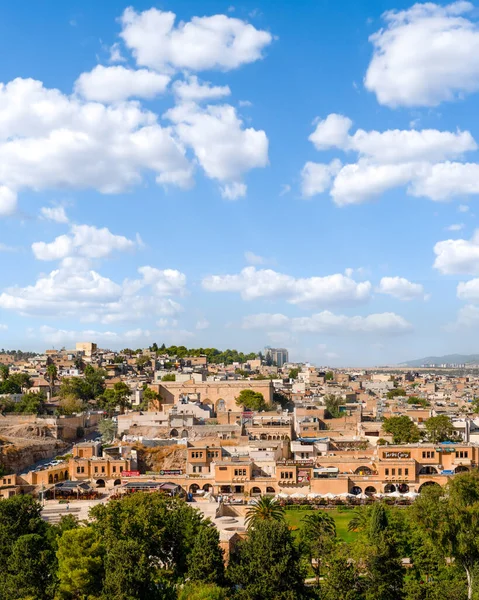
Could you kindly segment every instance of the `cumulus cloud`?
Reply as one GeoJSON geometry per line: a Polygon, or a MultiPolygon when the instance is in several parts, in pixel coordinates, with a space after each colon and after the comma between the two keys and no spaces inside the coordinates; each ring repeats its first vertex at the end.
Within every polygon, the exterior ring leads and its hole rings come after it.
{"type": "Polygon", "coordinates": [[[0,295],[0,308],[18,313],[23,316],[51,316],[57,319],[71,317],[83,322],[98,322],[107,324],[140,320],[147,316],[171,316],[181,312],[181,306],[169,296],[184,294],[187,277],[175,270],[161,270],[148,266],[138,268],[141,278],[117,283],[91,269],[86,259],[65,259],[59,268],[46,275],[41,275],[33,285],[22,287],[16,286],[8,288],[0,295]]]}
{"type": "Polygon", "coordinates": [[[257,269],[252,266],[243,269],[239,274],[231,275],[214,275],[204,278],[202,282],[203,288],[211,292],[239,292],[244,300],[251,300],[259,298],[283,298],[293,304],[317,306],[341,303],[346,304],[355,304],[369,301],[371,290],[370,281],[358,282],[342,274],[337,274],[321,277],[297,278],[268,269],[257,269]]]}
{"type": "Polygon", "coordinates": [[[475,21],[466,17],[474,7],[472,3],[460,0],[444,6],[432,3],[416,4],[406,10],[386,12],[383,17],[387,25],[369,38],[375,49],[365,77],[365,88],[375,93],[379,103],[390,107],[407,106],[436,106],[441,102],[454,100],[479,89],[479,30],[475,21]]]}
{"type": "Polygon", "coordinates": [[[460,329],[468,329],[477,328],[479,325],[479,306],[473,304],[469,304],[459,309],[455,323],[449,324],[446,328],[447,330],[454,331],[460,329]]]}
{"type": "Polygon", "coordinates": [[[217,69],[224,70],[236,69],[242,65],[254,62],[262,58],[264,49],[270,44],[273,38],[269,32],[259,30],[242,20],[219,14],[208,17],[194,17],[188,22],[180,22],[175,26],[176,15],[171,12],[162,11],[154,8],[138,13],[132,8],[127,8],[121,18],[122,29],[121,36],[125,44],[132,52],[138,64],[162,71],[187,69],[193,71],[217,69]]]}
{"type": "Polygon", "coordinates": [[[457,287],[457,297],[462,300],[466,300],[472,302],[479,302],[479,279],[475,278],[466,282],[460,282],[457,287]]]}
{"type": "Polygon", "coordinates": [[[70,234],[59,235],[54,241],[49,243],[43,242],[37,242],[32,244],[32,250],[35,257],[39,260],[60,260],[67,257],[76,256],[88,258],[103,258],[115,251],[133,250],[137,243],[123,236],[113,234],[106,228],[98,228],[94,226],[82,225],[71,225],[70,234]]]}
{"type": "Polygon", "coordinates": [[[256,328],[268,329],[273,327],[287,329],[297,333],[320,333],[334,335],[339,335],[355,333],[360,334],[395,335],[410,332],[413,326],[402,317],[394,313],[381,313],[364,316],[354,316],[338,315],[328,311],[323,311],[307,317],[300,317],[290,318],[281,314],[262,314],[246,316],[243,321],[243,328],[249,329],[256,328]]]}
{"type": "Polygon", "coordinates": [[[170,76],[145,69],[134,70],[119,65],[106,67],[98,64],[91,72],[82,73],[75,83],[75,92],[88,100],[106,103],[120,102],[132,98],[143,98],[150,99],[165,92],[170,80],[170,76]]]}
{"type": "Polygon", "coordinates": [[[476,230],[471,240],[459,239],[452,240],[452,239],[437,242],[434,247],[435,258],[434,267],[444,274],[470,274],[474,275],[479,274],[479,230],[476,230]]]}
{"type": "Polygon", "coordinates": [[[348,153],[356,153],[355,161],[342,166],[338,158],[328,164],[309,162],[304,166],[301,174],[303,195],[309,197],[329,190],[334,202],[340,206],[362,203],[394,188],[405,187],[409,195],[429,198],[436,201],[445,201],[457,196],[479,193],[479,164],[458,162],[466,152],[477,150],[477,144],[469,131],[441,131],[432,129],[416,130],[406,130],[366,131],[359,128],[352,136],[349,132],[352,121],[343,115],[331,114],[326,119],[317,121],[316,128],[309,138],[318,150],[336,149],[348,153]]]}
{"type": "Polygon", "coordinates": [[[94,330],[74,330],[60,329],[45,325],[36,330],[30,330],[29,335],[33,338],[40,338],[46,343],[56,347],[74,343],[79,340],[86,339],[95,340],[95,342],[106,348],[112,348],[126,345],[145,346],[151,343],[152,333],[150,330],[139,329],[127,330],[123,332],[94,330]]]}
{"type": "Polygon", "coordinates": [[[316,163],[308,161],[303,168],[301,174],[301,189],[303,197],[308,198],[326,191],[331,187],[331,183],[334,177],[341,169],[341,162],[338,160],[334,160],[328,164],[316,163]]]}
{"type": "Polygon", "coordinates": [[[207,319],[203,318],[201,319],[200,319],[196,322],[195,329],[200,330],[204,330],[210,327],[210,323],[207,319]]]}
{"type": "Polygon", "coordinates": [[[266,263],[268,261],[264,257],[254,253],[255,252],[247,251],[244,253],[244,257],[247,263],[251,265],[261,265],[266,263]]]}
{"type": "Polygon", "coordinates": [[[199,102],[204,100],[208,100],[222,98],[231,94],[230,86],[214,86],[207,82],[200,82],[197,76],[190,76],[183,80],[177,80],[172,87],[174,93],[179,98],[181,102],[199,102]]]}
{"type": "Polygon", "coordinates": [[[241,180],[245,172],[253,168],[264,167],[268,164],[268,139],[264,131],[259,131],[252,128],[244,129],[234,107],[229,105],[209,105],[203,108],[193,103],[179,105],[167,111],[165,117],[175,124],[175,130],[182,143],[192,148],[198,161],[208,177],[215,179],[224,184],[222,195],[229,200],[245,195],[246,187],[241,180]]]}
{"type": "Polygon", "coordinates": [[[45,219],[64,224],[70,222],[66,214],[65,210],[63,206],[57,206],[55,207],[42,207],[40,211],[41,216],[45,219]]]}
{"type": "Polygon", "coordinates": [[[458,224],[452,224],[446,227],[446,230],[451,231],[459,231],[461,230],[466,226],[462,223],[458,224]]]}
{"type": "Polygon", "coordinates": [[[143,109],[134,101],[111,106],[83,101],[77,97],[66,96],[58,90],[45,88],[40,81],[18,78],[6,84],[0,84],[0,213],[14,210],[16,200],[15,191],[27,188],[38,190],[53,188],[94,188],[103,193],[117,193],[141,182],[143,171],[153,171],[159,184],[173,184],[185,188],[192,184],[192,168],[185,155],[185,150],[170,128],[160,126],[154,113],[143,109]]]}
{"type": "Polygon", "coordinates": [[[425,299],[424,289],[421,284],[413,283],[404,278],[396,276],[397,277],[383,277],[380,282],[377,290],[379,293],[389,295],[400,300],[411,300],[419,298],[425,299]]]}

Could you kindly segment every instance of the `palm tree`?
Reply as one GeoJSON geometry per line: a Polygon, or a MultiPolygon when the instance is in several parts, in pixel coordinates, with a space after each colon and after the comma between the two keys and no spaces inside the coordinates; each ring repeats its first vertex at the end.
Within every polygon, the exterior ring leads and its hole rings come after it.
{"type": "Polygon", "coordinates": [[[348,531],[353,532],[359,532],[367,530],[369,523],[370,515],[370,511],[369,507],[365,507],[354,510],[353,513],[354,515],[348,524],[348,531]]]}
{"type": "Polygon", "coordinates": [[[48,380],[50,389],[50,401],[53,395],[53,387],[58,375],[57,367],[53,364],[49,364],[47,367],[46,372],[46,379],[48,380]]]}
{"type": "Polygon", "coordinates": [[[254,501],[249,507],[246,512],[245,524],[247,528],[254,527],[255,524],[260,521],[270,520],[281,521],[284,519],[284,509],[275,499],[267,496],[264,496],[254,501]]]}
{"type": "Polygon", "coordinates": [[[311,565],[316,577],[316,585],[319,586],[321,560],[323,556],[331,550],[336,536],[336,525],[334,519],[326,511],[319,510],[307,515],[302,520],[302,526],[300,534],[300,538],[301,544],[306,554],[309,555],[311,565]]]}

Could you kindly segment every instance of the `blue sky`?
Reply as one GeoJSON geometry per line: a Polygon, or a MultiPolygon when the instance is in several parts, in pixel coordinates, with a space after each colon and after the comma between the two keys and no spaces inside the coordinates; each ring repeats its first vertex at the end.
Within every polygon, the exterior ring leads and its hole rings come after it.
{"type": "Polygon", "coordinates": [[[268,344],[288,347],[292,358],[332,366],[394,363],[430,354],[477,352],[479,301],[479,234],[475,238],[479,171],[477,104],[479,96],[479,7],[468,2],[416,4],[396,1],[205,2],[179,1],[167,3],[21,2],[0,5],[1,86],[0,110],[0,346],[39,350],[89,340],[113,348],[146,346],[153,342],[257,350],[268,344]]]}

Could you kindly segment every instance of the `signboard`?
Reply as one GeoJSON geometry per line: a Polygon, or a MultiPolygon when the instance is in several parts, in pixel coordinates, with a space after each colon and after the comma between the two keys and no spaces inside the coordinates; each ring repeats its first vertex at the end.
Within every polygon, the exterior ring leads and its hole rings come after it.
{"type": "Polygon", "coordinates": [[[383,452],[383,458],[388,459],[407,459],[411,457],[411,453],[408,451],[387,451],[383,452]]]}
{"type": "Polygon", "coordinates": [[[298,483],[309,481],[310,481],[310,471],[300,470],[298,472],[298,479],[297,477],[298,483]]]}
{"type": "Polygon", "coordinates": [[[183,473],[184,472],[180,469],[166,469],[164,470],[160,470],[159,473],[161,475],[169,476],[182,475],[183,473]]]}
{"type": "Polygon", "coordinates": [[[120,477],[128,477],[139,476],[141,472],[137,471],[122,471],[120,475],[122,476],[120,477]]]}

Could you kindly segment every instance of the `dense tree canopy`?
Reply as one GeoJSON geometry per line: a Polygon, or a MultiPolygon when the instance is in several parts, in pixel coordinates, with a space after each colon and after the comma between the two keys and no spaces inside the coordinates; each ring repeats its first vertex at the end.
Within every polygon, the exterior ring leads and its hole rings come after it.
{"type": "Polygon", "coordinates": [[[240,392],[238,398],[236,399],[236,403],[238,406],[242,406],[246,409],[257,411],[265,410],[267,406],[264,397],[260,392],[256,392],[251,389],[245,389],[240,392]]]}
{"type": "Polygon", "coordinates": [[[393,443],[397,444],[406,443],[417,443],[420,439],[420,431],[416,424],[406,415],[395,416],[385,419],[382,425],[383,430],[393,436],[393,443]]]}

